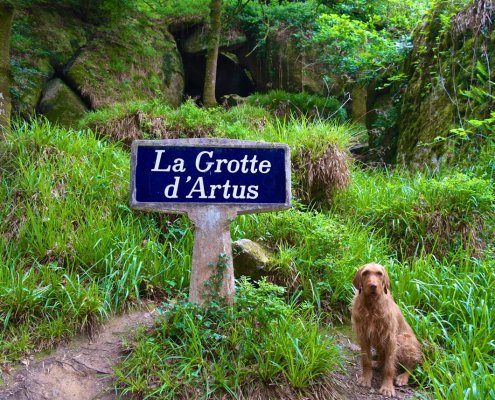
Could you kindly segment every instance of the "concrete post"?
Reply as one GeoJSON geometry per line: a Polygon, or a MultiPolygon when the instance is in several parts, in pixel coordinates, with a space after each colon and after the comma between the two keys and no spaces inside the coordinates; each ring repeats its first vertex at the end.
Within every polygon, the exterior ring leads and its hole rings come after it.
{"type": "Polygon", "coordinates": [[[228,210],[220,206],[206,206],[188,211],[188,216],[195,226],[194,233],[194,241],[189,296],[189,302],[204,305],[216,300],[228,304],[233,304],[235,290],[230,229],[229,224],[237,215],[236,210],[228,210]],[[219,255],[224,255],[219,264],[219,255]]]}

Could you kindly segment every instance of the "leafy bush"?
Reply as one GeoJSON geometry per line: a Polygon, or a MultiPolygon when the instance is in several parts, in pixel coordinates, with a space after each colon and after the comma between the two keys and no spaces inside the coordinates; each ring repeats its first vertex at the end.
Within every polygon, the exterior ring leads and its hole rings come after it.
{"type": "Polygon", "coordinates": [[[142,332],[131,346],[132,351],[117,370],[117,381],[124,389],[122,394],[131,393],[148,398],[172,399],[179,397],[219,397],[226,394],[236,397],[255,389],[258,393],[269,392],[268,385],[289,384],[293,391],[315,383],[325,385],[324,375],[333,370],[338,362],[338,351],[330,337],[321,332],[318,321],[305,305],[297,307],[284,301],[281,297],[284,292],[283,288],[261,281],[258,288],[245,280],[240,282],[235,307],[226,309],[215,307],[205,309],[186,303],[169,304],[161,311],[162,315],[151,332],[142,332]]]}
{"type": "Polygon", "coordinates": [[[324,97],[303,92],[299,93],[288,93],[282,90],[275,90],[265,94],[254,94],[249,97],[248,103],[266,108],[280,117],[295,115],[296,116],[315,117],[319,119],[335,118],[343,123],[347,118],[347,114],[345,109],[338,99],[332,96],[324,97]]]}
{"type": "Polygon", "coordinates": [[[385,32],[378,32],[372,24],[352,19],[348,15],[328,14],[322,14],[317,21],[317,29],[312,40],[316,44],[324,46],[323,60],[336,68],[336,73],[344,74],[359,81],[365,81],[373,78],[380,72],[402,59],[408,47],[407,39],[395,40],[385,32]]]}
{"type": "Polygon", "coordinates": [[[401,34],[406,34],[410,33],[428,10],[433,3],[429,0],[390,0],[386,1],[380,0],[371,0],[365,1],[361,0],[331,1],[322,0],[323,4],[330,3],[335,3],[331,9],[337,14],[345,14],[351,16],[355,19],[365,22],[372,21],[375,26],[383,27],[389,31],[401,34]]]}

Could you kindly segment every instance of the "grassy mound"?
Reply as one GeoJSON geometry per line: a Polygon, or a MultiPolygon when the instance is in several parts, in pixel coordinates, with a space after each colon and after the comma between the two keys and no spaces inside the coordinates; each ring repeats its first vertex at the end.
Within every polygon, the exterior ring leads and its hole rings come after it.
{"type": "Polygon", "coordinates": [[[90,128],[112,139],[129,144],[136,139],[162,139],[212,137],[287,143],[291,146],[294,177],[295,195],[304,202],[329,203],[335,191],[346,187],[350,180],[349,168],[350,160],[347,150],[357,131],[356,127],[331,120],[316,120],[303,117],[283,119],[275,118],[262,108],[246,105],[226,110],[222,108],[208,109],[199,108],[192,101],[188,101],[177,110],[162,104],[146,102],[132,102],[89,114],[81,121],[81,127],[90,128]]]}
{"type": "Polygon", "coordinates": [[[0,314],[2,322],[0,333],[0,362],[18,359],[28,352],[42,349],[81,330],[92,331],[96,323],[112,312],[120,310],[145,297],[156,295],[174,285],[181,287],[188,283],[189,252],[180,250],[191,246],[188,224],[179,220],[172,224],[148,214],[137,214],[128,209],[129,155],[117,145],[112,145],[98,139],[89,131],[68,131],[43,123],[19,124],[2,145],[0,157],[2,166],[0,198],[5,207],[0,210],[0,314]]]}

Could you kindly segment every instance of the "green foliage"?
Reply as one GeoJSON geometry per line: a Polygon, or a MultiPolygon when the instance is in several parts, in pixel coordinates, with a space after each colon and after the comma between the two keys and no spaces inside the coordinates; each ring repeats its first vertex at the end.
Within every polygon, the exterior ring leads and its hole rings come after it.
{"type": "MultiPolygon", "coordinates": [[[[243,31],[259,42],[262,47],[263,47],[267,38],[270,33],[280,31],[284,29],[290,29],[294,34],[302,36],[306,30],[312,31],[316,20],[323,7],[319,7],[315,1],[310,0],[308,1],[269,1],[264,3],[255,1],[248,2],[237,17],[241,24],[243,31]]],[[[231,6],[226,13],[230,13],[236,9],[231,6]]]]}
{"type": "Polygon", "coordinates": [[[322,14],[317,21],[317,30],[312,39],[315,44],[324,46],[323,60],[335,67],[337,73],[347,74],[352,77],[356,77],[358,81],[365,81],[371,79],[394,63],[401,61],[408,47],[407,40],[393,40],[392,36],[384,32],[377,31],[371,22],[364,22],[352,19],[348,15],[328,14],[322,14]]]}
{"type": "Polygon", "coordinates": [[[258,93],[251,95],[248,99],[248,103],[266,108],[278,116],[288,116],[292,115],[299,116],[313,117],[324,119],[333,118],[342,122],[347,119],[347,114],[345,109],[339,100],[333,96],[323,97],[305,92],[295,93],[289,93],[282,90],[275,90],[264,94],[258,93]]]}
{"type": "Polygon", "coordinates": [[[194,393],[195,398],[209,398],[229,395],[236,397],[251,387],[278,384],[285,381],[293,388],[303,388],[320,380],[323,375],[333,370],[338,362],[338,352],[331,338],[320,331],[319,322],[308,308],[287,303],[281,297],[284,292],[283,288],[262,281],[257,288],[245,280],[240,282],[234,308],[214,308],[204,309],[185,303],[174,303],[166,305],[162,312],[162,318],[157,321],[153,330],[139,335],[132,346],[132,351],[117,370],[118,384],[124,387],[123,393],[131,393],[148,398],[172,399],[194,393]]]}
{"type": "MultiPolygon", "coordinates": [[[[495,112],[490,111],[489,116],[485,117],[471,118],[467,118],[463,121],[464,125],[450,130],[451,135],[448,138],[438,137],[436,141],[452,141],[459,145],[459,142],[469,142],[470,147],[475,147],[467,154],[479,152],[480,147],[493,146],[495,142],[495,112]]],[[[492,92],[492,88],[495,83],[491,79],[490,74],[483,63],[478,60],[476,64],[476,79],[467,89],[460,92],[473,110],[481,108],[483,110],[490,110],[495,101],[495,97],[492,92]]]]}
{"type": "Polygon", "coordinates": [[[371,1],[351,0],[347,1],[286,1],[248,2],[237,17],[244,31],[257,41],[257,48],[263,50],[272,35],[279,35],[283,32],[288,35],[301,47],[317,48],[320,61],[328,64],[335,76],[329,78],[334,80],[336,76],[343,75],[352,80],[367,81],[374,78],[385,70],[389,70],[402,61],[409,48],[409,35],[431,5],[429,0],[414,1],[410,0],[404,1],[397,0],[385,1],[377,0],[371,1]]]}
{"type": "Polygon", "coordinates": [[[322,0],[324,4],[333,3],[333,9],[335,13],[350,15],[355,19],[365,22],[372,21],[375,26],[382,27],[393,32],[404,33],[408,33],[412,31],[425,13],[431,6],[434,1],[428,0],[390,0],[386,1],[380,0],[360,0],[328,1],[322,0]]]}

